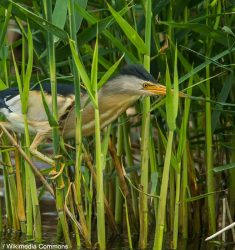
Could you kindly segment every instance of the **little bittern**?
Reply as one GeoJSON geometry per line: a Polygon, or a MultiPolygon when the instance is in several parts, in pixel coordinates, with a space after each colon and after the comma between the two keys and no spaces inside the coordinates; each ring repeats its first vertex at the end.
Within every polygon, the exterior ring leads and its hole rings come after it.
{"type": "MultiPolygon", "coordinates": [[[[98,92],[98,98],[100,117],[100,127],[103,128],[112,122],[137,101],[141,96],[166,95],[166,87],[157,83],[153,76],[149,73],[140,65],[127,65],[122,69],[118,75],[110,79],[98,92]]],[[[40,87],[36,86],[30,90],[28,98],[28,104],[27,117],[30,134],[35,134],[36,136],[30,149],[34,154],[38,144],[42,142],[45,138],[50,138],[52,129],[48,121],[48,117],[45,111],[41,96],[40,87]]],[[[61,135],[66,139],[75,137],[75,101],[74,88],[72,85],[58,84],[57,94],[58,93],[57,103],[58,107],[58,122],[61,135]]],[[[0,92],[0,112],[5,115],[7,121],[2,123],[7,129],[24,134],[24,121],[22,113],[21,102],[19,92],[17,88],[10,88],[0,92]]],[[[89,96],[85,93],[81,95],[82,121],[82,135],[86,136],[93,134],[95,129],[94,110],[91,102],[87,102],[89,96]]],[[[52,100],[50,84],[43,84],[47,105],[52,108],[52,100]]]]}

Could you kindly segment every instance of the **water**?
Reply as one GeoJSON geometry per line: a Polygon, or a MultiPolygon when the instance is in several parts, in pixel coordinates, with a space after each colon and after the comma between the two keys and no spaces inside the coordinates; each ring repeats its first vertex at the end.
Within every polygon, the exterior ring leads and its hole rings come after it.
{"type": "MultiPolygon", "coordinates": [[[[42,222],[43,236],[43,240],[42,244],[36,244],[32,241],[29,241],[26,236],[18,232],[3,232],[0,237],[0,243],[1,249],[59,249],[69,249],[63,242],[57,242],[56,228],[57,226],[57,215],[55,206],[55,202],[51,199],[45,198],[41,201],[41,212],[42,222]]],[[[178,250],[219,250],[217,249],[235,250],[235,246],[233,245],[225,247],[218,246],[215,244],[209,243],[205,243],[204,239],[200,238],[196,238],[194,239],[184,240],[180,240],[178,246],[178,250]]],[[[111,237],[107,242],[107,250],[129,250],[128,241],[126,235],[122,237],[111,237]]],[[[149,246],[147,250],[151,250],[153,245],[154,231],[151,230],[149,237],[153,239],[149,241],[149,246]]],[[[133,237],[133,241],[134,249],[137,250],[138,248],[138,237],[133,237]]],[[[73,248],[71,249],[76,249],[75,239],[73,235],[71,238],[72,240],[73,248]]],[[[165,250],[169,249],[169,243],[166,239],[166,243],[164,248],[165,250]]],[[[82,247],[81,249],[84,250],[88,248],[82,247]]],[[[95,234],[96,229],[95,227],[94,234],[95,234]]]]}
{"type": "MultiPolygon", "coordinates": [[[[58,221],[55,203],[54,199],[48,194],[45,194],[40,201],[40,206],[42,222],[43,240],[42,244],[35,244],[32,239],[28,239],[25,235],[19,232],[8,231],[4,231],[0,236],[0,249],[51,249],[49,250],[58,249],[68,249],[68,246],[62,241],[57,242],[57,221],[58,221]]],[[[197,238],[185,240],[180,240],[178,244],[178,250],[216,250],[221,249],[230,250],[235,250],[235,245],[230,245],[223,247],[216,244],[216,242],[212,243],[206,243],[203,238],[197,238]]],[[[110,237],[107,241],[107,250],[128,250],[129,248],[127,236],[126,234],[121,237],[110,237]]],[[[149,231],[149,246],[147,250],[152,249],[154,236],[154,229],[149,231]]],[[[2,206],[4,211],[3,183],[2,175],[0,177],[0,191],[2,206]]],[[[133,249],[138,249],[138,236],[133,236],[133,249]]],[[[172,239],[166,236],[164,248],[165,250],[170,249],[170,243],[168,239],[172,239]]],[[[96,242],[96,226],[94,222],[94,234],[92,238],[92,243],[96,242]]],[[[76,249],[75,238],[73,234],[71,236],[73,247],[72,249],[76,249]]],[[[80,248],[83,250],[88,249],[85,247],[80,248]]],[[[5,214],[5,211],[2,212],[5,214]]]]}

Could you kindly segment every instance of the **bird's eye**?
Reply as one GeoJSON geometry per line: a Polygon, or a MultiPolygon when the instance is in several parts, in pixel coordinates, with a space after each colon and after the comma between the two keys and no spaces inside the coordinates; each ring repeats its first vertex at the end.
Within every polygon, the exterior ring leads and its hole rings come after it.
{"type": "Polygon", "coordinates": [[[143,83],[143,88],[147,88],[149,84],[146,82],[143,83]]]}

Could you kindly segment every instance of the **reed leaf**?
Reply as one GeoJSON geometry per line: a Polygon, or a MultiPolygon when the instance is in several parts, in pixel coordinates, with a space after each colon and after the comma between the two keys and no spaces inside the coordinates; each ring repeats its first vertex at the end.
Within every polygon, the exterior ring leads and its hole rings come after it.
{"type": "Polygon", "coordinates": [[[36,26],[45,31],[49,31],[50,32],[56,36],[63,40],[67,40],[67,33],[56,26],[52,24],[43,18],[39,16],[25,8],[21,5],[17,3],[10,0],[2,0],[1,3],[5,8],[8,8],[11,3],[12,7],[12,14],[13,14],[18,17],[22,20],[27,21],[28,19],[31,23],[31,24],[36,26]]]}
{"type": "Polygon", "coordinates": [[[55,127],[58,126],[58,122],[55,119],[52,113],[46,100],[46,98],[42,85],[40,84],[41,95],[44,108],[48,118],[48,121],[51,127],[55,127]]]}
{"type": "Polygon", "coordinates": [[[110,11],[121,28],[125,34],[131,42],[138,50],[139,52],[143,54],[147,54],[148,52],[147,46],[146,45],[137,32],[131,26],[125,19],[108,4],[108,7],[110,11]]]}

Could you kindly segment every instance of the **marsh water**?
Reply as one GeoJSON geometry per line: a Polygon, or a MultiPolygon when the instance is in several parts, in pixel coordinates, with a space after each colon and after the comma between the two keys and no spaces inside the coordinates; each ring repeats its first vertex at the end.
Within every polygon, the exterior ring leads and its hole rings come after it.
{"type": "MultiPolygon", "coordinates": [[[[49,250],[58,249],[68,249],[68,247],[62,240],[58,240],[57,233],[57,214],[54,200],[49,194],[45,193],[40,202],[40,207],[42,220],[43,242],[39,244],[34,243],[33,239],[29,239],[23,234],[19,232],[14,232],[10,230],[4,230],[0,235],[0,249],[51,249],[49,250]]],[[[198,237],[193,239],[184,240],[180,240],[178,246],[178,250],[213,250],[222,249],[235,250],[235,246],[233,245],[222,247],[216,244],[217,242],[215,241],[211,243],[206,243],[203,238],[198,237]]],[[[107,241],[107,250],[129,250],[127,235],[126,234],[118,237],[110,237],[107,241]]],[[[5,211],[4,204],[4,200],[3,179],[0,175],[0,187],[1,203],[3,211],[3,223],[4,221],[5,211]]],[[[154,230],[150,230],[149,235],[149,246],[147,250],[152,249],[153,245],[154,234],[154,230]]],[[[134,250],[138,249],[138,237],[133,236],[133,248],[134,250]]],[[[75,237],[72,234],[71,236],[73,247],[72,249],[76,249],[75,237]]],[[[96,226],[94,223],[94,236],[92,240],[93,243],[96,242],[96,226]]],[[[170,249],[168,240],[166,235],[166,237],[164,249],[170,249]]],[[[85,246],[79,249],[87,249],[85,246]]]]}

